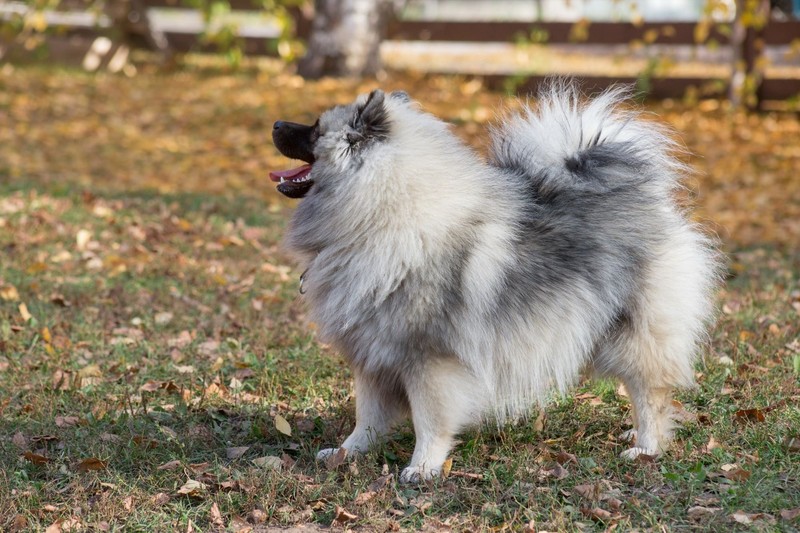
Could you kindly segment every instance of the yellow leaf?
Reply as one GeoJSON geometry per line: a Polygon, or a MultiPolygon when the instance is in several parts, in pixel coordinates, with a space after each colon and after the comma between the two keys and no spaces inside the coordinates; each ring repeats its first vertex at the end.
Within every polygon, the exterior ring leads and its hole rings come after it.
{"type": "Polygon", "coordinates": [[[441,473],[443,478],[444,478],[448,477],[452,469],[453,462],[453,458],[448,458],[443,462],[441,473]]]}
{"type": "Polygon", "coordinates": [[[76,246],[79,251],[83,251],[87,248],[87,244],[88,244],[92,236],[91,232],[85,229],[78,230],[76,237],[76,246]]]}
{"type": "Polygon", "coordinates": [[[90,364],[78,371],[78,375],[83,378],[90,377],[102,377],[102,372],[100,368],[97,364],[90,364]]]}
{"type": "Polygon", "coordinates": [[[47,343],[52,343],[52,337],[51,333],[47,327],[44,327],[41,332],[42,339],[47,343]]]}
{"type": "Polygon", "coordinates": [[[37,261],[28,266],[25,272],[32,275],[40,273],[47,270],[47,265],[41,261],[37,261]]]}
{"type": "Polygon", "coordinates": [[[287,420],[278,413],[275,417],[275,426],[278,431],[287,436],[291,436],[291,428],[287,420]]]}
{"type": "Polygon", "coordinates": [[[0,298],[6,301],[15,301],[19,300],[19,294],[16,288],[12,285],[0,287],[0,298]]]}
{"type": "Polygon", "coordinates": [[[27,322],[33,318],[31,314],[29,312],[27,307],[25,303],[20,303],[18,307],[19,312],[25,322],[27,322]]]}

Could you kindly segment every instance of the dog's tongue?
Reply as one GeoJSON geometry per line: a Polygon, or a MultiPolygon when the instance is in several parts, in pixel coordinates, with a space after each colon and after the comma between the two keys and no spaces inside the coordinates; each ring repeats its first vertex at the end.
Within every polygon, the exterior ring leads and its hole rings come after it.
{"type": "Polygon", "coordinates": [[[309,164],[305,164],[296,168],[286,170],[269,172],[270,179],[275,182],[279,182],[282,178],[291,181],[307,176],[313,167],[309,164]]]}

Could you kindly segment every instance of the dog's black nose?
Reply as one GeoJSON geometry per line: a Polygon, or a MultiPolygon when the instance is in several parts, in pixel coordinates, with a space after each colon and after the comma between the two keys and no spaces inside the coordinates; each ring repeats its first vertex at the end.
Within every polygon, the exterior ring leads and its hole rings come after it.
{"type": "Polygon", "coordinates": [[[284,124],[284,122],[279,120],[280,121],[276,121],[273,126],[273,130],[279,130],[284,124]]]}

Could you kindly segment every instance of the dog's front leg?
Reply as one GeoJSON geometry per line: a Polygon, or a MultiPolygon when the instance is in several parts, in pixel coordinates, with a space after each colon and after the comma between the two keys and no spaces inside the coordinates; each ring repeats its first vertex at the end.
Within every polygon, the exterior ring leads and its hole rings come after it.
{"type": "MultiPolygon", "coordinates": [[[[349,454],[358,454],[365,453],[374,445],[380,442],[393,427],[407,417],[407,405],[400,386],[378,376],[370,375],[360,370],[356,369],[354,373],[356,409],[356,425],[353,431],[342,444],[340,448],[345,448],[349,454]]],[[[317,460],[323,460],[338,452],[339,448],[328,448],[320,451],[317,455],[317,460]]]]}
{"type": "Polygon", "coordinates": [[[458,361],[450,358],[428,360],[420,372],[406,378],[406,387],[416,439],[415,449],[410,463],[400,474],[400,483],[417,483],[440,475],[442,466],[452,448],[455,435],[468,424],[477,421],[481,411],[482,399],[487,397],[481,393],[481,385],[467,368],[458,361]]]}

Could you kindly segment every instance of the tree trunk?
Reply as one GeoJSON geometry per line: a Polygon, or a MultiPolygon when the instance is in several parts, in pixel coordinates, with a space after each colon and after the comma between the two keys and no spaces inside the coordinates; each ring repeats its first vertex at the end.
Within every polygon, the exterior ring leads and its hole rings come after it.
{"type": "Polygon", "coordinates": [[[373,75],[380,70],[379,46],[385,35],[388,16],[391,12],[392,3],[388,0],[315,0],[315,10],[307,54],[298,63],[298,73],[306,78],[314,79],[326,76],[340,77],[373,75]]]}
{"type": "Polygon", "coordinates": [[[731,35],[732,59],[732,74],[729,89],[729,97],[734,107],[744,105],[751,109],[758,107],[761,102],[761,84],[763,77],[763,66],[760,60],[764,51],[764,43],[763,38],[770,16],[770,0],[757,0],[753,2],[746,0],[736,0],[736,13],[731,35]]]}

